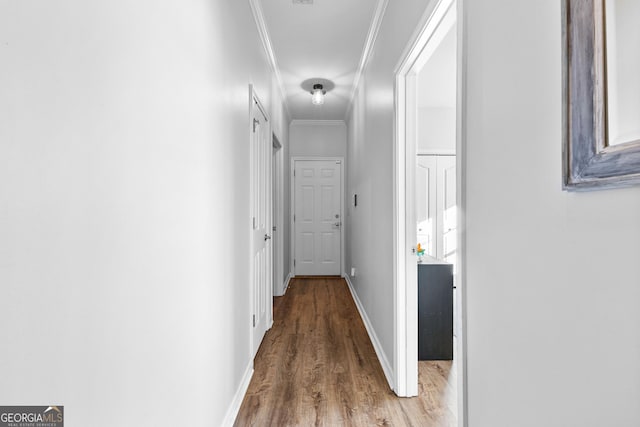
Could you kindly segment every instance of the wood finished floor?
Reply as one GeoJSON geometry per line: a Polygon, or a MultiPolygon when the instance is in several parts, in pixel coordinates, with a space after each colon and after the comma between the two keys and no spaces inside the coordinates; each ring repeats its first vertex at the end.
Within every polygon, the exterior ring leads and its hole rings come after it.
{"type": "Polygon", "coordinates": [[[255,371],[234,426],[393,426],[456,427],[456,380],[452,362],[419,362],[420,397],[399,399],[389,388],[380,365],[345,281],[340,278],[306,278],[293,280],[286,295],[274,301],[274,326],[267,333],[255,360],[255,371]]]}

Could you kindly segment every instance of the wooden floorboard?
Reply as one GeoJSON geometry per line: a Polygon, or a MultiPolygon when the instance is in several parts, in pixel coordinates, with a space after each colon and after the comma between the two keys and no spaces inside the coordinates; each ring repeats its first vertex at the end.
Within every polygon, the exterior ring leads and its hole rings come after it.
{"type": "Polygon", "coordinates": [[[381,367],[345,281],[340,278],[294,278],[285,296],[276,298],[274,305],[274,325],[267,333],[255,359],[255,371],[234,426],[393,426],[456,427],[456,385],[455,372],[450,361],[419,362],[419,398],[398,398],[389,388],[381,367]]]}

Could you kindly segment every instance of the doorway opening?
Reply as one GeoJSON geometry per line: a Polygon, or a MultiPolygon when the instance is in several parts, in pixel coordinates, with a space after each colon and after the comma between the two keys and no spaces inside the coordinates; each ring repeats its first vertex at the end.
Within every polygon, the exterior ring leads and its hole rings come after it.
{"type": "Polygon", "coordinates": [[[439,0],[427,11],[396,70],[396,137],[394,155],[394,268],[395,302],[395,391],[400,396],[418,396],[419,357],[435,360],[452,359],[450,380],[458,394],[453,399],[458,426],[466,426],[466,377],[464,307],[464,221],[461,210],[464,200],[462,173],[462,116],[461,112],[462,80],[462,0],[439,0]],[[440,299],[435,308],[432,301],[436,281],[443,281],[436,293],[440,299]],[[431,306],[425,306],[424,300],[431,300],[431,306]],[[439,270],[446,273],[438,280],[439,270]],[[430,292],[429,299],[424,297],[424,292],[430,292]]]}

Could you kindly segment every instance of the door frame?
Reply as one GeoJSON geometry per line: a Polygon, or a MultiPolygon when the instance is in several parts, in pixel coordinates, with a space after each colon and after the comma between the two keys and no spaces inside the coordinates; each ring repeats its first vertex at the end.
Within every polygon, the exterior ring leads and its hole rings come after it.
{"type": "Polygon", "coordinates": [[[284,207],[283,202],[284,190],[283,161],[284,151],[279,139],[274,132],[272,135],[273,155],[272,174],[275,186],[272,188],[273,216],[272,226],[276,227],[277,238],[274,236],[273,253],[273,269],[274,275],[278,280],[273,282],[273,296],[282,296],[284,293],[284,264],[283,260],[284,256],[284,207]]]}
{"type": "Polygon", "coordinates": [[[344,157],[340,156],[334,157],[295,156],[291,157],[290,174],[290,216],[291,220],[290,225],[290,264],[292,267],[291,276],[295,277],[296,266],[294,265],[295,251],[295,229],[296,225],[294,220],[295,206],[295,163],[298,161],[340,161],[340,170],[341,174],[340,185],[340,221],[341,225],[340,250],[340,266],[338,275],[342,275],[345,263],[345,222],[344,218],[345,202],[344,198],[345,190],[345,170],[344,157]]]}
{"type": "Polygon", "coordinates": [[[457,8],[453,11],[457,27],[457,58],[456,135],[456,177],[457,181],[456,196],[458,208],[458,281],[461,314],[460,336],[456,340],[456,359],[458,384],[458,426],[467,426],[468,414],[467,398],[466,293],[466,171],[464,167],[466,159],[466,117],[463,110],[466,98],[465,78],[466,74],[466,30],[465,0],[439,0],[429,5],[408,44],[395,71],[395,104],[393,169],[393,264],[394,308],[394,363],[395,379],[394,390],[398,396],[414,396],[418,394],[417,341],[417,270],[412,249],[415,231],[410,225],[415,223],[415,203],[413,194],[415,190],[417,142],[416,135],[417,113],[416,77],[414,67],[451,7],[457,8]]]}
{"type": "MultiPolygon", "coordinates": [[[[250,268],[249,277],[249,314],[248,321],[250,358],[253,360],[261,343],[254,342],[254,328],[253,324],[254,308],[253,258],[253,236],[251,231],[249,234],[249,258],[248,260],[250,268]]],[[[266,277],[267,283],[266,289],[267,295],[267,319],[266,332],[273,326],[273,282],[273,245],[267,243],[266,248],[266,259],[265,264],[267,267],[266,277]]],[[[249,84],[249,88],[248,137],[250,142],[253,134],[253,104],[257,105],[265,120],[267,128],[263,131],[269,136],[270,142],[272,133],[270,117],[255,89],[254,84],[249,84]]],[[[273,222],[272,213],[272,174],[271,170],[272,158],[272,143],[268,144],[269,154],[267,163],[268,169],[266,175],[269,177],[266,201],[266,230],[271,230],[273,222]]],[[[249,179],[250,183],[249,198],[249,207],[252,203],[255,189],[251,183],[252,179],[249,179]]],[[[247,222],[250,230],[253,231],[253,221],[251,215],[251,208],[250,206],[247,222]]],[[[251,147],[248,153],[247,164],[251,165],[251,147]]]]}

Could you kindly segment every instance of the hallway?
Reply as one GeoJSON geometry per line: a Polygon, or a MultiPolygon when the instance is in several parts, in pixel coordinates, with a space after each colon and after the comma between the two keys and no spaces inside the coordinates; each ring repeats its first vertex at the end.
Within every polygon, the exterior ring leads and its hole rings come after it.
{"type": "Polygon", "coordinates": [[[370,426],[374,425],[447,427],[456,425],[456,377],[451,362],[420,362],[420,398],[399,398],[390,390],[364,326],[345,282],[342,278],[295,278],[285,296],[276,298],[274,304],[274,325],[268,332],[255,359],[255,372],[234,426],[370,426]]]}
{"type": "MultiPolygon", "coordinates": [[[[623,37],[630,62],[640,66],[640,27],[582,19],[584,38],[566,30],[576,17],[602,16],[602,6],[640,2],[578,0],[546,1],[500,0],[456,1],[456,70],[444,73],[450,88],[455,84],[456,108],[433,100],[416,115],[422,126],[403,126],[402,75],[409,51],[429,39],[440,0],[260,0],[24,1],[0,0],[0,337],[0,401],[5,407],[42,405],[63,407],[68,426],[111,427],[345,425],[451,425],[455,415],[461,427],[639,427],[640,419],[640,185],[583,192],[565,191],[572,143],[571,106],[598,111],[598,119],[583,121],[588,128],[603,123],[609,105],[606,54],[612,49],[591,49],[629,26],[637,37],[623,37]],[[406,133],[432,137],[417,154],[443,157],[434,132],[432,124],[455,124],[456,241],[459,257],[456,286],[458,359],[453,365],[420,363],[423,398],[397,399],[386,378],[400,388],[415,387],[415,370],[396,355],[414,344],[397,314],[412,294],[403,292],[416,239],[403,233],[401,225],[414,226],[397,210],[415,190],[406,186],[406,133]],[[298,279],[295,230],[294,159],[341,159],[342,212],[328,223],[341,232],[340,279],[298,279]],[[251,143],[256,126],[279,148],[269,165],[277,176],[258,182],[251,177],[251,143]],[[570,84],[573,42],[579,42],[606,73],[593,84],[591,67],[577,74],[588,84],[570,84]],[[254,224],[252,188],[277,188],[272,223],[254,224]],[[275,323],[255,358],[262,326],[265,292],[280,295],[290,285],[287,295],[276,299],[275,323]],[[273,274],[256,275],[252,267],[252,249],[273,246],[273,274]],[[567,97],[576,88],[599,91],[577,103],[567,97]],[[266,113],[255,127],[253,91],[266,113]]],[[[624,142],[603,151],[640,167],[640,143],[624,142]]],[[[630,85],[611,84],[640,103],[638,71],[610,63],[632,79],[630,85]]],[[[583,141],[602,139],[603,132],[589,131],[583,141]]],[[[600,183],[617,180],[614,169],[600,183]]]]}

